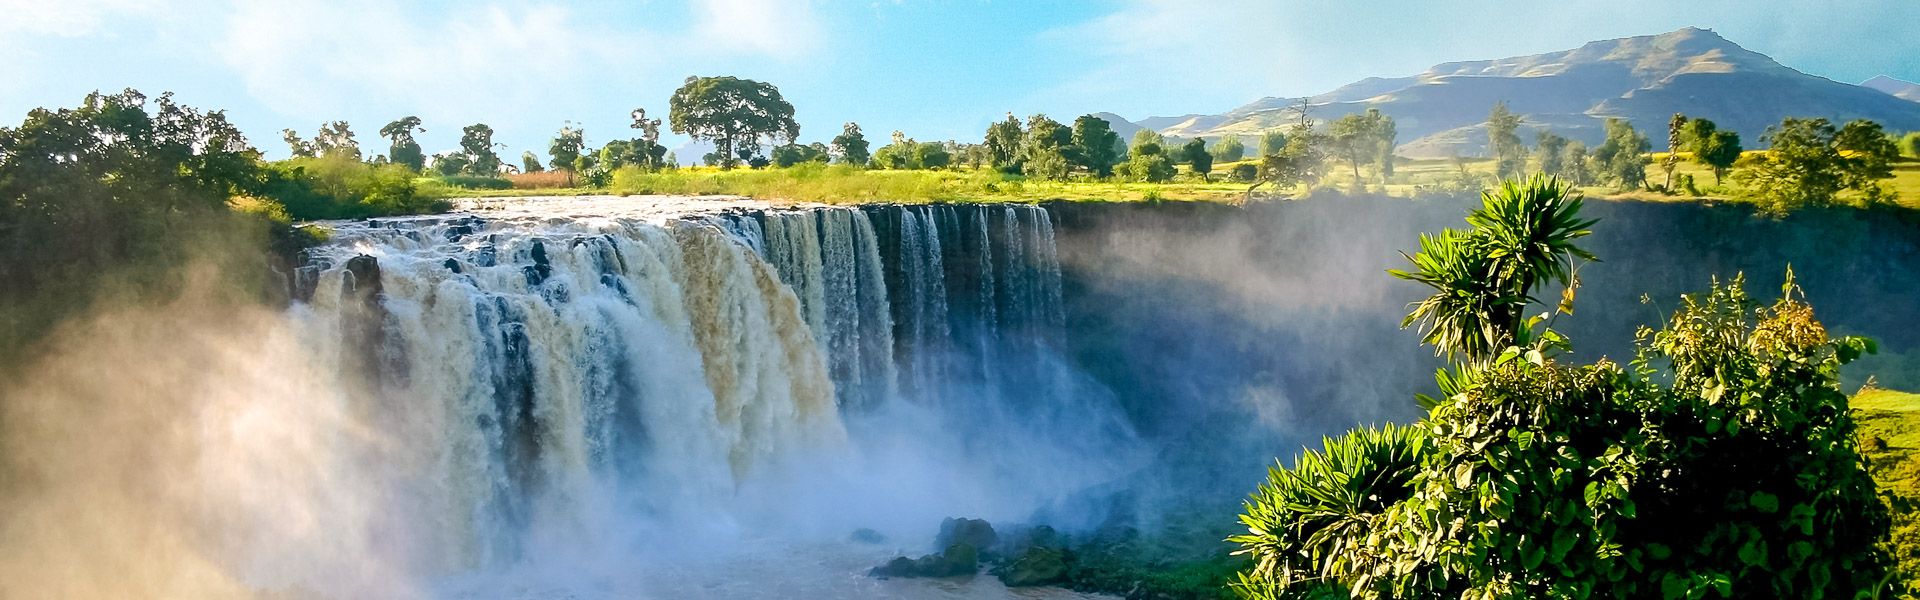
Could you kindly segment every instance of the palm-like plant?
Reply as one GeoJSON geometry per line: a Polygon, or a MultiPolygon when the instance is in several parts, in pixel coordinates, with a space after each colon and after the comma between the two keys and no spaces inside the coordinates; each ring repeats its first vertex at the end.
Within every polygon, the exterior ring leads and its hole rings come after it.
{"type": "Polygon", "coordinates": [[[1532,295],[1540,285],[1550,282],[1575,285],[1574,259],[1598,260],[1573,242],[1589,234],[1595,220],[1583,220],[1577,215],[1584,201],[1579,194],[1556,178],[1536,175],[1523,181],[1509,180],[1482,195],[1483,206],[1468,215],[1469,231],[1446,230],[1437,236],[1422,235],[1418,254],[1408,256],[1412,271],[1391,270],[1391,275],[1426,285],[1435,293],[1416,304],[1401,326],[1422,325],[1424,341],[1446,356],[1476,363],[1491,359],[1507,347],[1525,343],[1529,332],[1524,315],[1527,305],[1539,301],[1532,295]]]}
{"type": "Polygon", "coordinates": [[[1253,568],[1243,573],[1234,588],[1248,598],[1292,598],[1316,596],[1368,567],[1364,545],[1377,517],[1411,493],[1411,482],[1428,452],[1428,438],[1424,429],[1390,424],[1379,428],[1358,428],[1341,437],[1325,439],[1322,451],[1305,451],[1290,468],[1270,467],[1268,480],[1250,498],[1240,519],[1250,533],[1227,538],[1253,559],[1253,568]]]}

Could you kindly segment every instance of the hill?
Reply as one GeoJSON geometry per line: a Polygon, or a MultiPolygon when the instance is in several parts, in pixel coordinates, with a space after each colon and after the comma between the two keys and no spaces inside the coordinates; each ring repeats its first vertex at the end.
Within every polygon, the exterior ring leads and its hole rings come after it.
{"type": "MultiPolygon", "coordinates": [[[[1310,117],[1323,122],[1375,106],[1397,119],[1401,154],[1413,158],[1484,155],[1486,138],[1482,125],[1492,104],[1504,101],[1525,119],[1522,135],[1530,141],[1534,130],[1544,127],[1591,144],[1599,143],[1605,118],[1619,116],[1657,139],[1674,112],[1712,119],[1755,145],[1767,127],[1787,116],[1819,116],[1841,121],[1864,117],[1878,121],[1891,130],[1920,130],[1920,102],[1909,102],[1878,88],[1857,86],[1803,73],[1742,47],[1707,29],[1685,28],[1670,33],[1593,42],[1566,51],[1491,60],[1442,63],[1414,76],[1366,79],[1305,99],[1310,117]]],[[[1215,138],[1230,132],[1246,136],[1297,121],[1302,99],[1268,97],[1221,114],[1144,119],[1138,122],[1171,136],[1215,138]]]]}
{"type": "Polygon", "coordinates": [[[1904,99],[1920,103],[1920,84],[1893,78],[1884,75],[1880,75],[1861,83],[1862,87],[1873,89],[1904,99]]]}

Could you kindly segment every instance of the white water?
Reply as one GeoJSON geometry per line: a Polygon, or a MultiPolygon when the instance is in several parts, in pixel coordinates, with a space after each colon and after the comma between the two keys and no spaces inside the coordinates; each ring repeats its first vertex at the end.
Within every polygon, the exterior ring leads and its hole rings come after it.
{"type": "MultiPolygon", "coordinates": [[[[994,583],[879,583],[859,574],[890,554],[921,554],[942,516],[974,516],[1017,522],[1138,466],[1128,430],[1099,389],[1073,373],[1057,355],[1064,329],[1051,219],[1038,207],[779,208],[740,200],[641,198],[493,201],[452,216],[342,223],[296,278],[297,301],[287,314],[309,359],[342,382],[323,400],[372,424],[363,441],[341,440],[352,472],[328,473],[374,497],[372,515],[322,515],[366,521],[385,562],[430,595],[486,597],[756,597],[787,590],[810,597],[976,597],[1006,593],[994,583]],[[855,527],[875,528],[900,541],[872,548],[843,541],[855,527]]],[[[259,586],[329,593],[328,579],[276,561],[241,576],[259,586]]]]}

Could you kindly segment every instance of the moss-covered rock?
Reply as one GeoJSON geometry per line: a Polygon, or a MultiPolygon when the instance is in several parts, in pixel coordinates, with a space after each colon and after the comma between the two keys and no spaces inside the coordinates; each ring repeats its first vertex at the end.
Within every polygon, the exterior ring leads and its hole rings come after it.
{"type": "Polygon", "coordinates": [[[995,573],[1004,584],[1010,587],[1022,587],[1060,584],[1068,579],[1071,555],[1063,549],[1037,546],[1032,546],[1002,567],[996,569],[995,573]]]}

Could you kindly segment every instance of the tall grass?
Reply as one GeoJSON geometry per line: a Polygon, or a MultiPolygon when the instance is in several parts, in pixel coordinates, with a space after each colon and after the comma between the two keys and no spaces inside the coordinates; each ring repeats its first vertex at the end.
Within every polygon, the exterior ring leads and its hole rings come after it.
{"type": "Polygon", "coordinates": [[[560,170],[515,174],[505,176],[511,183],[512,189],[555,189],[572,187],[575,182],[571,173],[560,170]]]}

